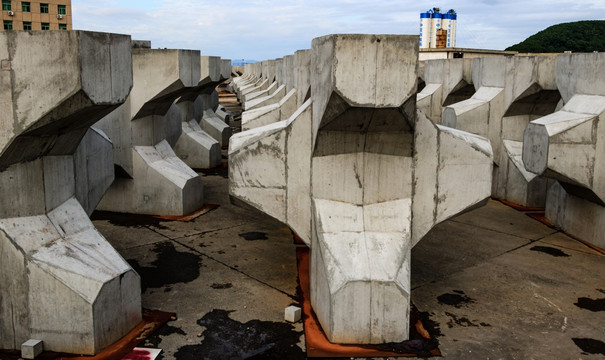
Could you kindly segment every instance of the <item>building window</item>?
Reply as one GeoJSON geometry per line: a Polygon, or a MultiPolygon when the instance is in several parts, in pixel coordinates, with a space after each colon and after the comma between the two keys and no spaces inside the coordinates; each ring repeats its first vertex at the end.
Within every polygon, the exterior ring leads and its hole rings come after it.
{"type": "Polygon", "coordinates": [[[50,30],[50,24],[48,23],[41,23],[41,30],[50,30]]]}
{"type": "Polygon", "coordinates": [[[13,29],[13,25],[12,20],[4,20],[3,23],[3,29],[6,30],[11,30],[13,29]]]}
{"type": "Polygon", "coordinates": [[[30,22],[25,22],[24,20],[23,25],[23,30],[32,30],[32,23],[30,22]]]}
{"type": "Polygon", "coordinates": [[[67,24],[58,24],[59,26],[59,30],[67,30],[67,24]]]}
{"type": "Polygon", "coordinates": [[[10,11],[11,9],[11,0],[2,0],[2,8],[3,12],[5,10],[10,11]]]}
{"type": "Polygon", "coordinates": [[[48,3],[41,3],[40,6],[40,13],[49,13],[49,8],[48,3]]]}
{"type": "Polygon", "coordinates": [[[22,12],[31,12],[31,7],[30,2],[24,2],[20,3],[22,4],[22,12]]]}
{"type": "Polygon", "coordinates": [[[66,15],[66,5],[58,5],[58,14],[62,15],[66,15]]]}

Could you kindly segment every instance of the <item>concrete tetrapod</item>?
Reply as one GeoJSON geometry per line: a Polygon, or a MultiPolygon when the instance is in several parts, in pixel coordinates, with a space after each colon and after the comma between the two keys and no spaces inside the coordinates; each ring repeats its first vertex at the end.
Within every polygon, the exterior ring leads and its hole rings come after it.
{"type": "Polygon", "coordinates": [[[0,349],[19,349],[27,339],[43,340],[45,350],[82,354],[95,354],[122,337],[141,321],[140,278],[94,227],[83,206],[90,212],[113,176],[113,166],[102,159],[95,165],[95,156],[111,156],[110,142],[98,131],[88,130],[89,126],[124,102],[132,86],[130,36],[77,31],[61,32],[30,32],[0,31],[0,57],[2,64],[0,75],[0,103],[5,111],[0,114],[0,273],[0,349]],[[86,140],[80,143],[87,132],[86,140]]]}
{"type": "Polygon", "coordinates": [[[201,119],[199,123],[202,130],[219,142],[219,148],[227,144],[232,132],[228,124],[217,116],[215,112],[218,107],[218,94],[215,89],[217,85],[226,80],[230,77],[231,61],[218,58],[214,58],[215,63],[213,64],[213,57],[209,57],[209,71],[207,65],[205,57],[202,57],[202,63],[203,67],[202,72],[205,76],[208,70],[209,75],[202,79],[197,89],[200,95],[202,107],[201,119]]]}
{"type": "Polygon", "coordinates": [[[182,134],[174,148],[176,154],[189,166],[196,169],[212,168],[220,165],[221,157],[221,151],[219,142],[201,128],[199,124],[202,120],[204,113],[205,104],[210,108],[212,105],[212,93],[217,85],[222,81],[221,70],[221,60],[219,57],[207,56],[202,56],[200,61],[201,69],[201,78],[197,86],[187,93],[182,96],[175,102],[180,111],[182,124],[182,134]]]}
{"type": "Polygon", "coordinates": [[[435,125],[424,116],[416,114],[417,37],[389,35],[331,35],[314,39],[311,60],[311,98],[288,120],[236,134],[232,139],[230,149],[230,194],[234,202],[243,202],[288,224],[311,248],[311,302],[321,324],[330,341],[340,343],[381,343],[407,340],[409,333],[410,250],[435,224],[481,203],[489,195],[493,157],[488,140],[479,136],[435,125]]]}
{"type": "Polygon", "coordinates": [[[561,55],[557,57],[557,73],[556,82],[565,103],[562,109],[553,114],[532,121],[525,130],[523,148],[523,162],[529,171],[549,177],[559,181],[549,187],[546,205],[546,217],[553,223],[567,232],[598,247],[605,248],[605,126],[602,122],[605,116],[605,53],[561,55]]]}
{"type": "Polygon", "coordinates": [[[184,50],[132,49],[133,87],[129,97],[123,105],[100,121],[95,125],[106,133],[114,144],[114,162],[121,171],[97,208],[104,210],[130,213],[181,216],[199,209],[203,204],[203,187],[201,179],[194,171],[178,158],[172,149],[182,132],[182,121],[178,108],[173,104],[174,100],[198,84],[200,77],[200,51],[184,50]]]}
{"type": "Polygon", "coordinates": [[[448,106],[443,110],[442,123],[447,126],[474,133],[489,138],[493,147],[495,164],[492,191],[493,196],[519,205],[531,207],[540,207],[544,206],[548,181],[525,170],[521,161],[521,155],[523,132],[530,121],[555,111],[560,98],[555,82],[555,56],[501,57],[473,58],[472,79],[476,91],[471,98],[448,106]]]}
{"type": "Polygon", "coordinates": [[[441,124],[441,118],[444,107],[456,103],[466,100],[472,96],[475,92],[475,88],[472,84],[472,59],[453,59],[443,60],[438,60],[425,61],[424,74],[425,87],[417,94],[417,107],[430,119],[437,124],[441,124]]]}
{"type": "MultiPolygon", "coordinates": [[[[286,120],[310,97],[310,50],[299,50],[295,55],[285,56],[283,63],[283,78],[286,82],[284,85],[288,93],[277,103],[259,107],[255,106],[251,109],[243,112],[241,120],[243,131],[280,121],[286,120]],[[301,96],[297,89],[300,87],[305,95],[301,96]]],[[[268,98],[264,98],[265,104],[268,98]]],[[[270,102],[275,101],[272,98],[270,102]]]]}

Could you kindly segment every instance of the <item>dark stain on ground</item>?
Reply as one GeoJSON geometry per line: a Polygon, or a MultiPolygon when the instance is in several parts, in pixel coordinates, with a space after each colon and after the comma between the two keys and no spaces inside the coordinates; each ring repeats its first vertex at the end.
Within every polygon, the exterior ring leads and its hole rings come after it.
{"type": "Polygon", "coordinates": [[[232,287],[233,286],[232,283],[224,283],[220,284],[218,283],[214,283],[210,286],[214,289],[227,289],[232,287]]]}
{"type": "Polygon", "coordinates": [[[597,291],[602,293],[605,294],[605,289],[596,289],[597,291]]]}
{"type": "Polygon", "coordinates": [[[266,233],[260,232],[249,232],[245,233],[242,233],[238,235],[248,241],[263,240],[267,240],[268,238],[266,233]]]}
{"type": "Polygon", "coordinates": [[[257,320],[252,320],[246,323],[237,322],[229,317],[230,311],[215,309],[196,322],[199,325],[206,328],[202,334],[204,340],[199,344],[182,346],[174,355],[177,360],[224,359],[305,359],[306,355],[297,345],[302,332],[296,332],[291,324],[276,322],[269,322],[257,320]]]}
{"type": "Polygon", "coordinates": [[[459,309],[463,305],[469,303],[474,303],[475,301],[469,297],[462,291],[458,290],[454,290],[455,294],[448,293],[437,296],[438,303],[453,306],[459,309]]]}
{"type": "Polygon", "coordinates": [[[573,304],[577,306],[577,307],[595,312],[605,311],[605,298],[601,299],[593,299],[584,297],[580,297],[576,303],[573,304]]]}
{"type": "Polygon", "coordinates": [[[146,338],[144,343],[145,347],[152,348],[159,348],[159,346],[162,341],[161,337],[165,337],[170,335],[177,334],[184,336],[188,335],[184,331],[177,327],[172,326],[168,324],[161,327],[155,332],[150,336],[146,338]]]}
{"type": "Polygon", "coordinates": [[[570,255],[566,253],[559,249],[554,248],[545,246],[535,246],[529,249],[532,251],[536,251],[545,253],[555,257],[569,257],[570,255]]]}
{"type": "MultiPolygon", "coordinates": [[[[450,319],[447,324],[449,328],[453,328],[456,325],[464,327],[478,327],[480,326],[470,320],[466,317],[462,316],[463,317],[459,317],[456,315],[448,312],[444,312],[450,319]]],[[[489,324],[485,324],[488,326],[489,326],[489,324]]],[[[483,324],[485,323],[480,323],[483,324]]]]}
{"type": "Polygon", "coordinates": [[[169,285],[179,283],[187,283],[198,278],[200,274],[201,257],[193,253],[177,251],[171,242],[156,243],[153,251],[157,254],[157,259],[150,264],[153,266],[147,267],[140,266],[137,260],[133,259],[127,260],[129,263],[141,277],[141,281],[142,293],[148,288],[160,288],[169,285]]]}
{"type": "Polygon", "coordinates": [[[91,220],[107,220],[111,224],[117,226],[137,228],[146,227],[153,227],[159,229],[166,230],[170,228],[160,224],[166,221],[147,215],[129,214],[109,212],[105,211],[94,211],[91,216],[91,220]]]}
{"type": "Polygon", "coordinates": [[[584,353],[591,354],[596,354],[605,355],[605,343],[601,341],[593,339],[587,338],[571,338],[574,342],[584,353]]]}
{"type": "Polygon", "coordinates": [[[419,312],[415,306],[411,303],[410,314],[410,340],[405,341],[398,343],[388,343],[375,346],[380,350],[399,353],[407,356],[412,355],[422,358],[427,358],[433,356],[430,351],[438,348],[439,343],[436,336],[442,336],[440,331],[439,324],[431,320],[429,312],[419,312]],[[422,327],[430,334],[430,339],[426,338],[418,332],[416,325],[419,321],[422,325],[422,327]]]}

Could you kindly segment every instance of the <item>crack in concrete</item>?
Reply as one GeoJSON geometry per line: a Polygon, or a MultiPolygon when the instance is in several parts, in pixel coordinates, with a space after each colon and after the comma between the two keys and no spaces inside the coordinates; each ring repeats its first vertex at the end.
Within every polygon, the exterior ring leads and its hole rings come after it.
{"type": "Polygon", "coordinates": [[[188,249],[198,254],[216,262],[228,268],[249,278],[261,284],[279,292],[298,302],[299,300],[296,295],[292,295],[283,290],[280,289],[251,275],[246,273],[241,270],[230,265],[207,254],[200,251],[186,244],[180,242],[174,239],[169,239],[175,242],[188,249]]]}

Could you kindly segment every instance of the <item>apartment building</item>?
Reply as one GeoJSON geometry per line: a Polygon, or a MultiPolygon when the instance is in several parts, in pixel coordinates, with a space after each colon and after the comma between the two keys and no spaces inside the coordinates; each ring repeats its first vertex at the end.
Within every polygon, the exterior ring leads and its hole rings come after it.
{"type": "Polygon", "coordinates": [[[0,14],[0,22],[2,22],[4,30],[72,30],[72,17],[71,0],[55,0],[29,1],[1,0],[2,6],[2,10],[0,14]]]}

